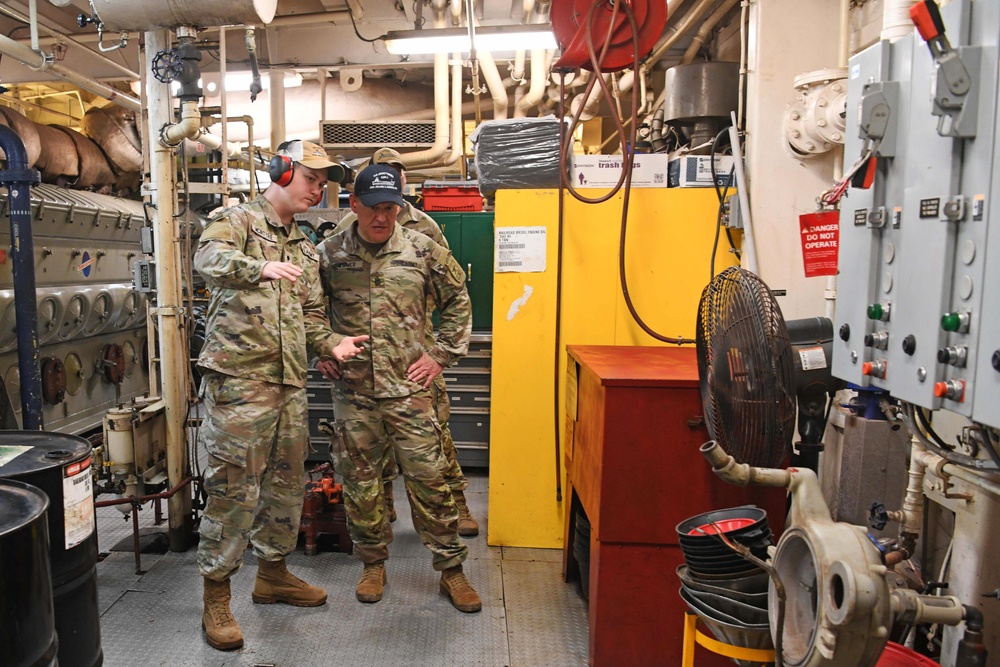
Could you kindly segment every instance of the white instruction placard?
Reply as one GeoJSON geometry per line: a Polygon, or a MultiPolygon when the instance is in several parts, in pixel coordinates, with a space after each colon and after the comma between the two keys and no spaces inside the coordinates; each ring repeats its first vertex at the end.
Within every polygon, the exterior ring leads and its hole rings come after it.
{"type": "Polygon", "coordinates": [[[546,268],[546,228],[541,226],[535,227],[506,227],[496,228],[495,249],[495,272],[544,272],[546,268]]]}
{"type": "Polygon", "coordinates": [[[64,519],[65,547],[68,551],[88,538],[94,530],[95,524],[91,461],[89,455],[85,460],[73,463],[63,468],[64,519]]]}

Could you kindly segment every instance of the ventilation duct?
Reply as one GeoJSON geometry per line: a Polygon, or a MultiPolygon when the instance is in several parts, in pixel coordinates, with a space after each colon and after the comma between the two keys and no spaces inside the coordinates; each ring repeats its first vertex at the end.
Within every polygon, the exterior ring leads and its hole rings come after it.
{"type": "Polygon", "coordinates": [[[392,146],[396,148],[425,148],[433,145],[435,141],[435,123],[422,121],[373,122],[362,121],[320,121],[321,146],[328,149],[370,149],[385,146],[392,146]]]}

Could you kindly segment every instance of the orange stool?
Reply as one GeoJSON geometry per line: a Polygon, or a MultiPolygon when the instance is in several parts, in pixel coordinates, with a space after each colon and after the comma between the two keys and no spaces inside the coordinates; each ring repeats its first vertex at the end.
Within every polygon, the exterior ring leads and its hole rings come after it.
{"type": "Polygon", "coordinates": [[[695,644],[700,645],[709,651],[725,657],[741,660],[762,663],[773,663],[775,659],[775,651],[771,649],[755,649],[735,646],[721,642],[700,632],[697,628],[698,615],[685,611],[682,660],[681,667],[694,667],[695,644]]]}

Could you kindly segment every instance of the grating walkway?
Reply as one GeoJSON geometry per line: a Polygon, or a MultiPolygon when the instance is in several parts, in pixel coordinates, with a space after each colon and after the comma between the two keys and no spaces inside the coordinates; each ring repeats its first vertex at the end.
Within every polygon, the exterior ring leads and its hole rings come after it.
{"type": "MultiPolygon", "coordinates": [[[[104,667],[253,667],[257,666],[446,667],[584,667],[587,663],[588,636],[586,606],[574,586],[562,583],[560,551],[486,546],[487,476],[472,472],[466,498],[481,527],[480,536],[466,540],[471,552],[464,569],[483,599],[483,611],[477,614],[458,613],[438,591],[438,574],[432,570],[430,553],[420,542],[407,515],[402,479],[396,481],[397,508],[401,510],[387,566],[388,583],[383,601],[372,605],[357,603],[353,591],[362,568],[360,562],[346,554],[325,552],[309,557],[299,551],[289,558],[290,568],[309,582],[328,588],[328,604],[312,609],[251,603],[255,558],[248,550],[244,569],[233,578],[233,611],[247,638],[243,649],[223,653],[206,646],[200,627],[202,586],[193,549],[185,553],[142,554],[143,575],[136,575],[132,552],[112,552],[97,567],[104,667]]],[[[131,534],[131,526],[114,507],[98,509],[99,542],[102,553],[131,534]]],[[[143,525],[152,524],[153,512],[145,509],[141,516],[143,525]]]]}

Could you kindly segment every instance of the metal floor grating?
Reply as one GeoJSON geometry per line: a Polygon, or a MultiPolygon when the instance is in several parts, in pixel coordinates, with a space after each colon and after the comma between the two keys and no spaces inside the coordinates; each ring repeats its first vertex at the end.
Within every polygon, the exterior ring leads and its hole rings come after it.
{"type": "MultiPolygon", "coordinates": [[[[233,578],[233,609],[247,641],[241,650],[222,653],[206,646],[200,627],[202,585],[197,570],[195,552],[142,555],[143,575],[136,575],[132,552],[112,552],[97,566],[104,667],[254,667],[262,664],[277,667],[313,666],[390,667],[584,667],[587,663],[588,638],[586,605],[573,585],[564,584],[560,577],[561,555],[558,550],[490,547],[486,545],[487,474],[471,472],[468,502],[481,527],[480,536],[466,540],[471,552],[464,569],[484,600],[482,613],[462,615],[438,591],[438,575],[431,567],[431,557],[411,526],[401,479],[396,482],[397,510],[401,510],[387,565],[387,587],[382,601],[371,606],[356,602],[353,592],[362,566],[355,558],[337,552],[308,556],[298,551],[289,559],[291,569],[308,581],[328,588],[328,604],[311,610],[282,605],[254,605],[250,599],[256,558],[248,550],[244,570],[233,578]]],[[[115,508],[98,509],[99,542],[102,553],[131,534],[131,524],[115,508]]],[[[141,526],[153,525],[153,511],[146,509],[140,515],[141,526]]]]}

